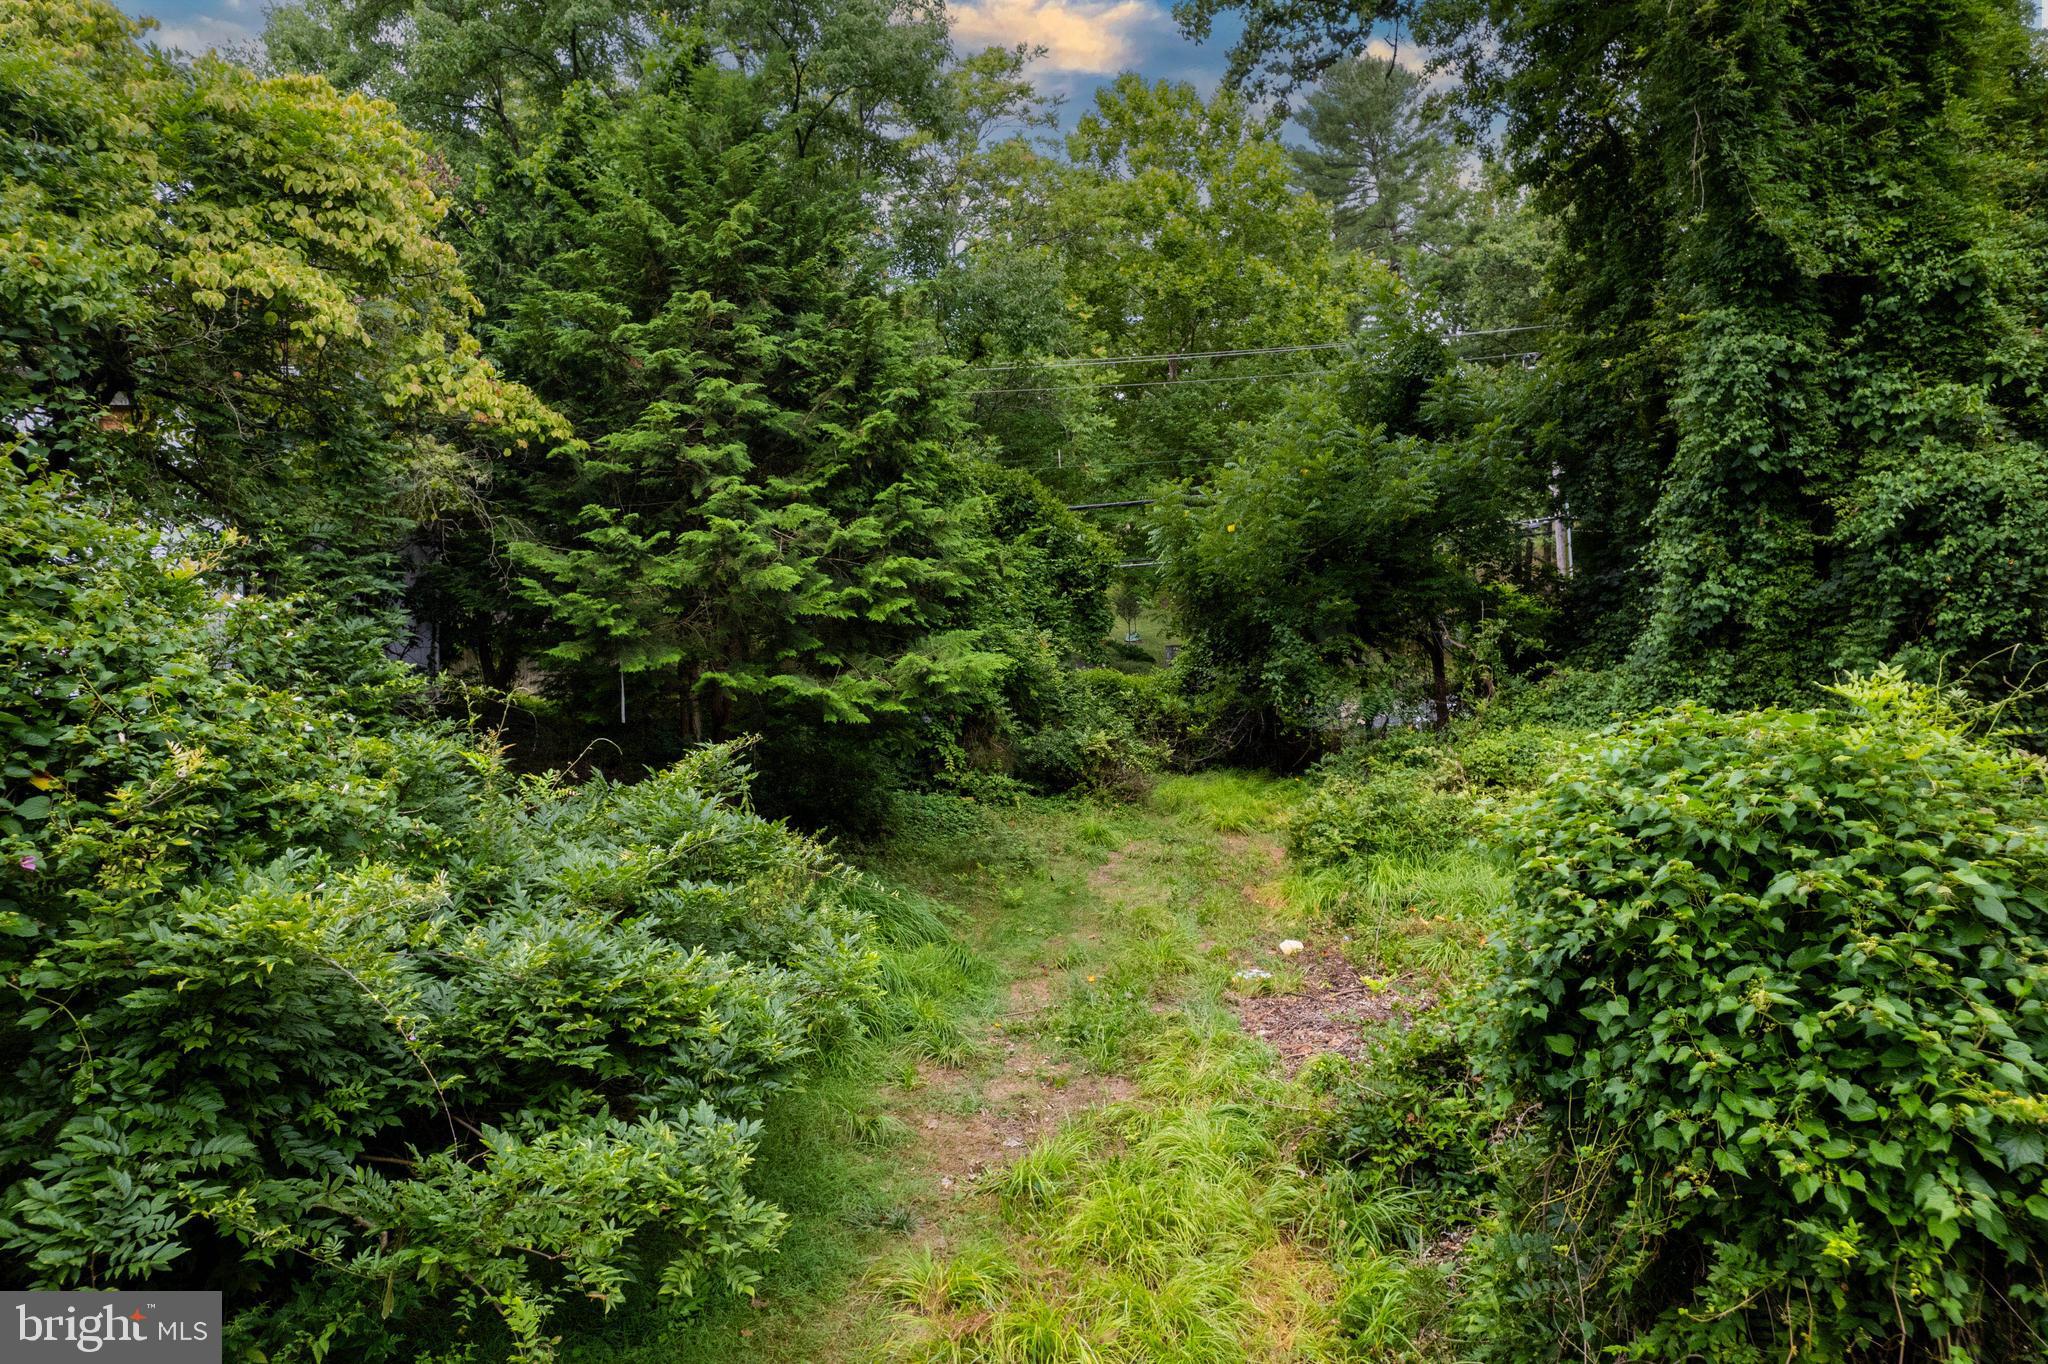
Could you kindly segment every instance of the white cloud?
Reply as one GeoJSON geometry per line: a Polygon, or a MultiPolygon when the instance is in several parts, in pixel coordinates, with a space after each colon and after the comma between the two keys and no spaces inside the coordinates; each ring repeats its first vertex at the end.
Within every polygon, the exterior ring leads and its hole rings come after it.
{"type": "Polygon", "coordinates": [[[1045,63],[1051,70],[1108,75],[1130,67],[1141,28],[1159,19],[1158,11],[1146,0],[972,0],[951,5],[952,35],[957,47],[966,52],[994,45],[1034,44],[1047,48],[1045,63]]]}
{"type": "Polygon", "coordinates": [[[216,15],[192,15],[164,23],[146,38],[163,48],[179,50],[195,56],[213,49],[234,49],[252,45],[259,35],[260,23],[243,22],[216,15]]]}
{"type": "Polygon", "coordinates": [[[1378,61],[1392,61],[1408,70],[1419,74],[1423,73],[1427,62],[1427,53],[1419,45],[1405,42],[1397,46],[1384,38],[1376,36],[1369,41],[1365,54],[1378,61]]]}

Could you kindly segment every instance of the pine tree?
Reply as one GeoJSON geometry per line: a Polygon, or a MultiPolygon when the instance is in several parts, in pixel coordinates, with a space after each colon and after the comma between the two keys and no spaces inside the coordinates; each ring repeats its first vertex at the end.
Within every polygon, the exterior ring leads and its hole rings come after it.
{"type": "Polygon", "coordinates": [[[796,746],[814,743],[821,727],[910,717],[927,693],[988,675],[999,663],[953,631],[969,623],[969,596],[986,571],[981,504],[955,454],[967,432],[930,334],[884,293],[865,246],[870,220],[853,192],[821,182],[817,164],[795,154],[759,82],[676,46],[630,100],[569,97],[545,146],[496,175],[479,194],[492,256],[513,279],[493,341],[503,360],[571,418],[584,439],[505,494],[522,533],[507,546],[521,600],[543,618],[544,659],[575,714],[649,754],[751,730],[796,746]]]}

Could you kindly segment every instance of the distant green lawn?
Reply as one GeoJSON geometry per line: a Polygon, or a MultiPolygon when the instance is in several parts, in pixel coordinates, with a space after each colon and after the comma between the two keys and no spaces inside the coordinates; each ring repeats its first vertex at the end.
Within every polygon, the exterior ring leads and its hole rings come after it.
{"type": "MultiPolygon", "coordinates": [[[[1148,604],[1137,617],[1137,629],[1141,637],[1137,644],[1149,654],[1155,667],[1165,665],[1165,646],[1169,641],[1185,643],[1184,636],[1180,634],[1168,615],[1156,604],[1148,604]]],[[[1122,641],[1128,628],[1120,616],[1114,624],[1110,637],[1116,641],[1122,641]]]]}

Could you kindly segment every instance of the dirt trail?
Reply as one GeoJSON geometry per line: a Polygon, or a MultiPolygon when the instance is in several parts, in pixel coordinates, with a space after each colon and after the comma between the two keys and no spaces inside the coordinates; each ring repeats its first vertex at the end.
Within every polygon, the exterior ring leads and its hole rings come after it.
{"type": "MultiPolygon", "coordinates": [[[[889,1358],[905,1343],[902,1332],[944,1330],[946,1320],[921,1320],[909,1328],[886,1284],[908,1255],[952,1256],[972,1244],[1010,1238],[994,1189],[1012,1164],[1081,1114],[1143,1098],[1134,1073],[1091,1066],[1081,1056],[1119,1054],[1081,1043],[1104,1009],[1130,1008],[1097,984],[1099,973],[1136,967],[1164,971],[1144,987],[1144,1008],[1154,1016],[1177,1013],[1197,988],[1192,971],[1207,973],[1209,996],[1237,1013],[1246,1032],[1271,1044],[1290,1073],[1319,1051],[1359,1055],[1361,1026],[1413,1007],[1416,1002],[1359,975],[1335,943],[1308,932],[1286,895],[1287,858],[1281,842],[1268,832],[1221,832],[1182,812],[1129,812],[1117,816],[1114,841],[1080,823],[1037,828],[1046,861],[997,887],[980,882],[971,943],[1002,979],[994,998],[958,1016],[965,1043],[940,1061],[911,1063],[872,1092],[898,1137],[884,1152],[893,1202],[889,1230],[862,1252],[869,1269],[830,1301],[790,1305],[809,1320],[776,1320],[783,1308],[771,1307],[745,1335],[764,1361],[889,1358]],[[1270,970],[1267,981],[1215,993],[1217,968],[1270,970]],[[1281,960],[1277,944],[1291,933],[1312,939],[1306,952],[1281,960]],[[1159,968],[1176,951],[1188,966],[1159,968]]],[[[1294,1310],[1318,1320],[1328,1297],[1328,1272],[1283,1241],[1258,1252],[1270,1261],[1255,1277],[1281,1295],[1257,1312],[1284,1339],[1294,1310]]]]}
{"type": "MultiPolygon", "coordinates": [[[[1185,875],[1174,850],[1151,838],[1136,838],[1113,848],[1082,878],[1088,893],[1064,939],[1047,938],[1037,961],[1022,967],[1006,988],[1005,1008],[978,1027],[973,1037],[982,1060],[965,1066],[919,1065],[917,1086],[902,1096],[901,1113],[912,1133],[895,1157],[936,1177],[938,1194],[924,1209],[929,1220],[916,1240],[937,1246],[953,1241],[960,1212],[980,1212],[971,1206],[988,1181],[1078,1112],[1132,1099],[1137,1087],[1130,1075],[1098,1072],[1062,1055],[1035,1031],[1066,999],[1073,980],[1094,981],[1084,967],[1064,968],[1055,963],[1068,956],[1099,951],[1127,911],[1163,905],[1175,895],[1177,874],[1185,875]]],[[[1216,871],[1247,901],[1271,907],[1274,881],[1285,869],[1286,855],[1277,839],[1265,834],[1223,834],[1215,837],[1216,871]]]]}

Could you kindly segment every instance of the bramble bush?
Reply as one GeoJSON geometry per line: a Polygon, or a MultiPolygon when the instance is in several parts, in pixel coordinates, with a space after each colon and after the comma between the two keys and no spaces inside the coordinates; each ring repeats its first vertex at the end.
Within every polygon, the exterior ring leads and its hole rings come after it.
{"type": "Polygon", "coordinates": [[[1555,766],[1572,742],[1570,730],[1540,725],[1462,724],[1445,733],[1399,730],[1335,753],[1318,765],[1313,786],[1290,820],[1290,843],[1296,856],[1314,865],[1337,866],[1352,860],[1386,854],[1418,856],[1442,852],[1465,841],[1479,829],[1486,799],[1535,785],[1555,766]]]}
{"type": "Polygon", "coordinates": [[[1135,798],[1148,791],[1157,772],[1169,762],[1179,730],[1178,698],[1170,689],[1170,680],[1156,675],[1136,676],[1109,669],[1088,669],[1063,677],[1058,706],[1017,739],[1018,772],[1044,787],[1055,790],[1074,789],[1107,796],[1135,798]]]}
{"type": "Polygon", "coordinates": [[[2042,760],[1973,735],[1937,694],[1883,673],[1838,689],[1832,711],[1719,713],[1689,706],[1629,725],[1594,743],[1506,824],[1519,880],[1483,1011],[1504,1079],[1549,1111],[1548,1139],[1577,1163],[1576,1185],[1605,1184],[1506,1223],[1531,1233],[1482,1257],[1480,1297],[1510,1304],[1485,1334],[1496,1359],[1579,1358],[1586,1347],[1647,1359],[2014,1359],[2033,1356],[2048,1315],[2048,1016],[2048,812],[2042,760]],[[1532,1279],[1573,1280],[1547,1296],[1532,1279]]]}
{"type": "Polygon", "coordinates": [[[510,776],[492,752],[408,713],[419,684],[364,631],[348,637],[302,605],[239,594],[202,536],[151,530],[88,503],[77,484],[0,467],[0,847],[0,968],[17,1004],[0,1026],[8,1082],[0,1109],[0,1259],[9,1282],[53,1287],[149,1284],[230,1289],[232,1347],[270,1357],[420,1358],[415,1327],[507,1335],[515,1358],[548,1357],[550,1310],[571,1294],[614,1306],[654,1290],[687,1301],[712,1288],[748,1289],[784,1218],[745,1185],[761,1108],[809,1056],[878,1015],[881,975],[857,881],[823,847],[749,813],[747,774],[731,748],[708,749],[635,785],[510,776]]]}

